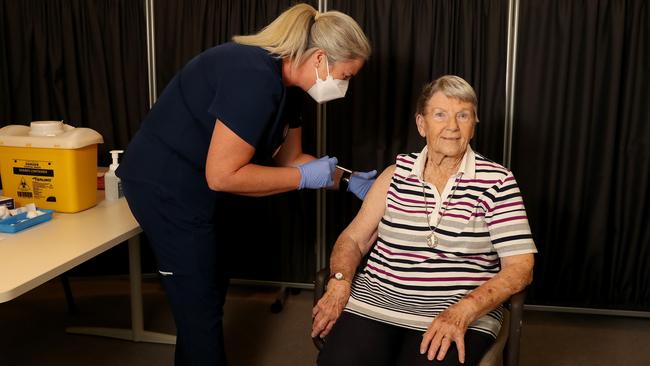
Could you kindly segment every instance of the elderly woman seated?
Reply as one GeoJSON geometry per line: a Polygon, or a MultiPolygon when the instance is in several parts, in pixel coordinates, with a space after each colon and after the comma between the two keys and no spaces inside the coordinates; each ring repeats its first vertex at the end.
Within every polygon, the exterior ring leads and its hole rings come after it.
{"type": "Polygon", "coordinates": [[[326,342],[319,355],[318,364],[322,366],[438,365],[477,364],[494,341],[501,326],[503,311],[502,303],[531,282],[535,248],[520,191],[511,171],[473,151],[469,146],[477,121],[477,100],[474,90],[465,80],[456,76],[444,76],[425,86],[416,106],[416,123],[419,134],[427,140],[422,152],[401,155],[379,177],[367,195],[357,216],[338,238],[331,256],[331,275],[326,292],[314,308],[312,336],[324,337],[326,342]],[[369,251],[366,262],[355,277],[356,269],[369,251]]]}

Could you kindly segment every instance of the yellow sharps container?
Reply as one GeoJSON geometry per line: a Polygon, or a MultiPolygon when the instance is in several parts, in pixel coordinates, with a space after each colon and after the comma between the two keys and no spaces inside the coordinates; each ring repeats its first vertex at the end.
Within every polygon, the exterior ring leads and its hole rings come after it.
{"type": "Polygon", "coordinates": [[[30,203],[35,203],[36,207],[51,209],[61,212],[77,212],[96,205],[97,169],[97,144],[103,143],[103,137],[97,132],[88,128],[76,128],[59,121],[35,121],[28,126],[18,125],[11,125],[0,128],[0,174],[2,182],[3,195],[14,198],[17,207],[30,203]]]}

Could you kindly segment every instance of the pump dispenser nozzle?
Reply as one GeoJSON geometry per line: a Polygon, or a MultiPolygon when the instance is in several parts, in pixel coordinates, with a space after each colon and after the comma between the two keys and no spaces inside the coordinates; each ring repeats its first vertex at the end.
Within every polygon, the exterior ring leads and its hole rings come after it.
{"type": "Polygon", "coordinates": [[[115,172],[119,165],[118,158],[120,153],[123,153],[123,150],[111,150],[110,153],[112,157],[112,163],[109,167],[109,171],[104,175],[105,195],[107,201],[111,201],[116,200],[123,196],[120,178],[116,176],[116,172],[115,172]]]}
{"type": "Polygon", "coordinates": [[[119,154],[125,152],[122,150],[111,150],[110,153],[112,157],[112,164],[110,164],[109,170],[114,171],[116,170],[119,165],[118,159],[119,155],[119,154]]]}

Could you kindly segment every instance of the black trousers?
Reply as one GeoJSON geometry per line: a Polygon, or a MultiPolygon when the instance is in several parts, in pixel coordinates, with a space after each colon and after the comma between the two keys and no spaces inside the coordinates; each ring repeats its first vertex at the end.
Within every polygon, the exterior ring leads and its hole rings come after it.
{"type": "Polygon", "coordinates": [[[173,195],[152,184],[138,181],[122,180],[122,187],[130,208],[146,235],[157,259],[163,285],[170,303],[177,329],[177,340],[175,354],[175,365],[179,366],[226,365],[223,331],[223,307],[228,286],[228,282],[223,263],[223,256],[219,248],[214,224],[211,217],[199,217],[183,208],[173,195]]]}
{"type": "MultiPolygon", "coordinates": [[[[451,346],[443,361],[428,361],[425,354],[421,356],[419,349],[423,332],[395,326],[366,318],[344,311],[325,340],[325,344],[318,357],[318,366],[421,366],[461,365],[458,360],[458,353],[454,342],[451,346]]],[[[494,338],[482,332],[468,330],[465,335],[465,366],[477,365],[484,354],[494,342],[494,338]]]]}

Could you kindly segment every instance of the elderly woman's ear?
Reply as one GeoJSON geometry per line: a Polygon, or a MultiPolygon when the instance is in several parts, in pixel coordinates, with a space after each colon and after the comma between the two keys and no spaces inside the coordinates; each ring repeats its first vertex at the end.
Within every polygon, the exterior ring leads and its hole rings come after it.
{"type": "Polygon", "coordinates": [[[416,125],[419,133],[421,137],[426,138],[426,129],[424,117],[419,113],[416,113],[415,117],[416,119],[416,125]]]}

